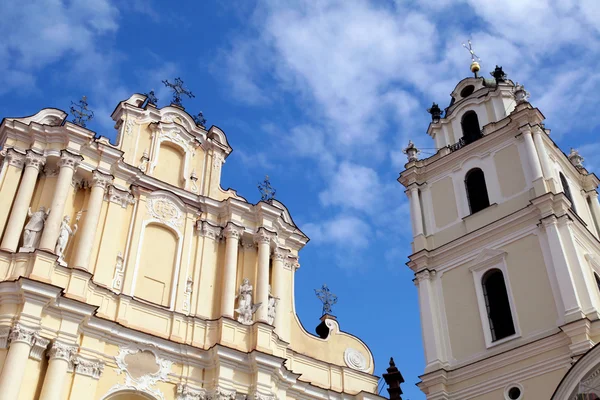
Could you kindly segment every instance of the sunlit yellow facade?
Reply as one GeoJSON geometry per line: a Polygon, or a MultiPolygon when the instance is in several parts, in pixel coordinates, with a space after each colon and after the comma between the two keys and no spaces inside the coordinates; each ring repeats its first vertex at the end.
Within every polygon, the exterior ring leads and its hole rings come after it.
{"type": "Polygon", "coordinates": [[[118,104],[112,115],[117,132],[115,144],[67,120],[64,111],[46,108],[27,118],[4,118],[0,127],[1,164],[0,191],[0,399],[244,399],[378,399],[372,354],[361,340],[340,331],[336,319],[323,319],[330,333],[323,338],[305,332],[294,311],[294,275],[299,267],[298,254],[309,239],[297,228],[286,208],[278,201],[250,204],[233,190],[220,188],[221,169],[231,149],[224,132],[214,126],[208,130],[196,124],[181,107],[171,106],[157,109],[140,94],[118,104]]]}

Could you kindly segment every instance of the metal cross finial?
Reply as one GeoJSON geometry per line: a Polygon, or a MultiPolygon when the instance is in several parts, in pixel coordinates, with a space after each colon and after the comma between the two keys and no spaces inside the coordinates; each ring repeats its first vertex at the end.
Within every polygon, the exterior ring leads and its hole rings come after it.
{"type": "Polygon", "coordinates": [[[149,104],[157,105],[158,101],[158,99],[155,94],[154,90],[152,90],[147,93],[144,94],[146,95],[149,104]]]}
{"type": "Polygon", "coordinates": [[[262,183],[258,183],[258,188],[261,194],[261,201],[265,201],[266,202],[271,203],[274,198],[275,198],[276,190],[272,187],[270,183],[269,176],[267,175],[266,174],[265,179],[262,183]]]}
{"type": "Polygon", "coordinates": [[[187,95],[190,99],[195,97],[192,92],[188,90],[183,87],[183,81],[178,77],[177,77],[174,84],[170,83],[167,79],[162,81],[165,86],[171,88],[173,91],[173,97],[172,104],[182,107],[182,95],[187,95]]]}
{"type": "Polygon", "coordinates": [[[88,109],[87,96],[82,96],[82,99],[77,103],[71,102],[70,110],[73,115],[73,120],[71,121],[75,124],[85,128],[86,127],[86,123],[93,119],[94,115],[93,111],[88,109]]]}
{"type": "Polygon", "coordinates": [[[195,123],[200,126],[205,127],[206,120],[203,115],[203,113],[201,110],[198,114],[192,117],[195,123]]]}
{"type": "Polygon", "coordinates": [[[471,56],[472,62],[477,62],[482,60],[475,54],[473,47],[472,49],[472,44],[470,40],[469,40],[467,41],[468,45],[464,43],[462,44],[464,48],[468,50],[471,56]]]}
{"type": "Polygon", "coordinates": [[[317,297],[323,304],[322,315],[331,314],[332,308],[337,302],[338,298],[335,294],[331,293],[329,288],[324,283],[320,289],[314,289],[317,297]]]}

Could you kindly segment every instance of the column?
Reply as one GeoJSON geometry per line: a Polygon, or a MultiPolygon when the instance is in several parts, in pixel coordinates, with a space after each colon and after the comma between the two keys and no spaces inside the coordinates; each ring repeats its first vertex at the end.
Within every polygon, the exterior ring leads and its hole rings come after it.
{"type": "Polygon", "coordinates": [[[273,234],[262,228],[260,228],[255,236],[255,240],[258,246],[257,278],[255,303],[262,303],[261,307],[257,311],[257,321],[268,323],[268,297],[269,275],[269,266],[270,244],[273,234]]]}
{"type": "Polygon", "coordinates": [[[5,251],[14,252],[16,251],[23,227],[26,219],[37,180],[38,175],[46,160],[43,156],[37,154],[28,149],[24,162],[25,168],[21,180],[13,205],[8,222],[0,248],[5,251]]]}
{"type": "Polygon", "coordinates": [[[222,285],[221,302],[221,315],[233,318],[234,314],[236,292],[235,294],[237,270],[238,258],[238,248],[240,238],[243,232],[243,228],[229,222],[223,231],[223,234],[226,239],[225,262],[222,285]]]}
{"type": "Polygon", "coordinates": [[[545,191],[544,185],[536,184],[537,181],[543,178],[540,162],[534,143],[531,132],[532,131],[528,128],[524,130],[523,129],[522,134],[524,141],[525,148],[529,165],[531,169],[531,176],[536,195],[542,195],[545,191]]]}
{"type": "MultiPolygon", "coordinates": [[[[20,153],[12,149],[7,149],[6,154],[6,164],[4,164],[4,168],[6,168],[5,175],[0,189],[2,194],[0,197],[0,209],[5,210],[10,210],[14,197],[18,187],[25,161],[25,154],[20,153]]],[[[9,216],[8,211],[4,213],[0,213],[0,233],[4,228],[9,216]]]]}
{"type": "Polygon", "coordinates": [[[533,130],[533,136],[534,142],[541,164],[543,174],[546,179],[549,179],[553,176],[548,157],[542,136],[542,131],[539,127],[533,130]]]}
{"type": "Polygon", "coordinates": [[[443,357],[440,326],[436,321],[437,317],[437,309],[431,279],[435,278],[435,271],[425,270],[416,273],[415,284],[418,288],[424,349],[426,361],[426,373],[442,367],[444,362],[443,357]]]}
{"type": "Polygon", "coordinates": [[[419,192],[417,186],[413,184],[409,189],[409,196],[411,209],[411,213],[413,228],[413,237],[423,234],[422,213],[419,197],[419,192]]]}
{"type": "Polygon", "coordinates": [[[62,392],[69,365],[70,364],[77,349],[74,345],[70,345],[55,341],[51,345],[48,355],[49,360],[39,400],[57,400],[62,399],[62,392]]]}
{"type": "Polygon", "coordinates": [[[87,270],[89,266],[89,260],[93,245],[106,189],[112,182],[113,177],[95,170],[92,174],[92,187],[87,206],[87,209],[80,234],[78,245],[75,252],[74,262],[73,266],[87,270]]]}
{"type": "Polygon", "coordinates": [[[289,250],[276,247],[273,253],[272,260],[273,262],[272,267],[273,277],[272,294],[277,300],[275,308],[275,314],[274,325],[278,334],[285,337],[287,323],[285,319],[289,317],[285,315],[285,305],[287,301],[287,298],[290,294],[285,291],[284,281],[285,277],[284,262],[290,252],[289,250]]]}
{"type": "Polygon", "coordinates": [[[572,273],[562,241],[558,227],[556,217],[552,216],[542,220],[548,243],[552,260],[552,267],[555,274],[564,308],[566,322],[571,322],[582,317],[582,312],[579,298],[576,291],[575,284],[572,273]]]}
{"type": "Polygon", "coordinates": [[[98,381],[100,379],[104,369],[104,362],[97,359],[85,358],[80,354],[78,354],[73,357],[73,369],[74,375],[73,384],[71,388],[71,398],[79,398],[76,396],[84,396],[90,393],[95,393],[98,381]]]}
{"type": "Polygon", "coordinates": [[[600,237],[600,206],[598,200],[598,193],[594,190],[591,191],[586,193],[588,194],[592,217],[594,221],[597,231],[597,237],[600,237]]]}
{"type": "Polygon", "coordinates": [[[38,336],[35,330],[28,329],[19,324],[13,327],[9,336],[10,345],[0,377],[0,395],[2,399],[17,399],[19,394],[22,381],[30,351],[38,336]]]}
{"type": "Polygon", "coordinates": [[[71,186],[71,182],[76,169],[83,157],[71,153],[65,150],[61,151],[61,157],[58,163],[59,171],[49,215],[46,221],[41,239],[39,248],[53,253],[54,251],[59,232],[61,222],[63,218],[65,203],[71,186]]]}

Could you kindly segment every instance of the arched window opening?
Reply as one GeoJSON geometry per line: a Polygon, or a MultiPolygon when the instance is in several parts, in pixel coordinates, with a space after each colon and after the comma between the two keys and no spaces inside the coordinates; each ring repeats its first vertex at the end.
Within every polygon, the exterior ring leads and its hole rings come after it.
{"type": "Polygon", "coordinates": [[[597,286],[599,291],[600,291],[600,276],[595,272],[594,271],[594,275],[597,286]]]}
{"type": "Polygon", "coordinates": [[[567,179],[566,178],[562,172],[559,173],[559,174],[564,194],[568,198],[571,203],[571,207],[574,212],[576,212],[576,209],[567,179]]]}
{"type": "Polygon", "coordinates": [[[484,174],[482,170],[478,168],[474,168],[467,173],[465,179],[466,190],[471,214],[475,213],[486,208],[490,205],[484,174]]]}
{"type": "Polygon", "coordinates": [[[502,272],[498,269],[493,269],[485,273],[482,279],[483,292],[485,300],[486,308],[493,342],[515,334],[515,328],[513,322],[506,286],[502,272]]]}
{"type": "Polygon", "coordinates": [[[462,130],[463,134],[463,138],[465,145],[473,142],[477,140],[482,137],[481,130],[477,115],[474,111],[468,111],[463,115],[461,123],[462,130]]]}

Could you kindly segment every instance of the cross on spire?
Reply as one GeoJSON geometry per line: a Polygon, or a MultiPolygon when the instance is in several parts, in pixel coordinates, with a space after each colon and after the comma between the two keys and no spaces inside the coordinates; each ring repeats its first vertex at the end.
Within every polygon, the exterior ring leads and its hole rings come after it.
{"type": "Polygon", "coordinates": [[[471,56],[472,62],[477,62],[482,60],[475,54],[475,53],[470,40],[467,41],[468,45],[464,43],[462,45],[464,48],[468,50],[471,56]]]}
{"type": "Polygon", "coordinates": [[[183,81],[178,76],[175,80],[175,83],[171,83],[167,80],[162,81],[165,86],[171,88],[173,92],[173,97],[172,104],[177,106],[182,107],[182,95],[188,96],[190,99],[195,97],[192,92],[188,90],[183,87],[183,81]]]}
{"type": "Polygon", "coordinates": [[[269,177],[267,174],[263,182],[258,184],[258,188],[260,193],[261,193],[261,201],[264,201],[270,203],[275,198],[276,190],[272,187],[270,183],[269,177]]]}
{"type": "Polygon", "coordinates": [[[331,293],[329,288],[324,283],[320,289],[314,289],[315,293],[317,297],[323,304],[322,315],[331,314],[332,310],[332,306],[337,303],[338,298],[335,294],[331,293]]]}
{"type": "Polygon", "coordinates": [[[82,96],[81,100],[77,103],[71,102],[70,110],[73,116],[72,122],[75,124],[85,128],[86,127],[86,123],[93,119],[94,115],[93,111],[88,108],[87,96],[82,96]]]}

